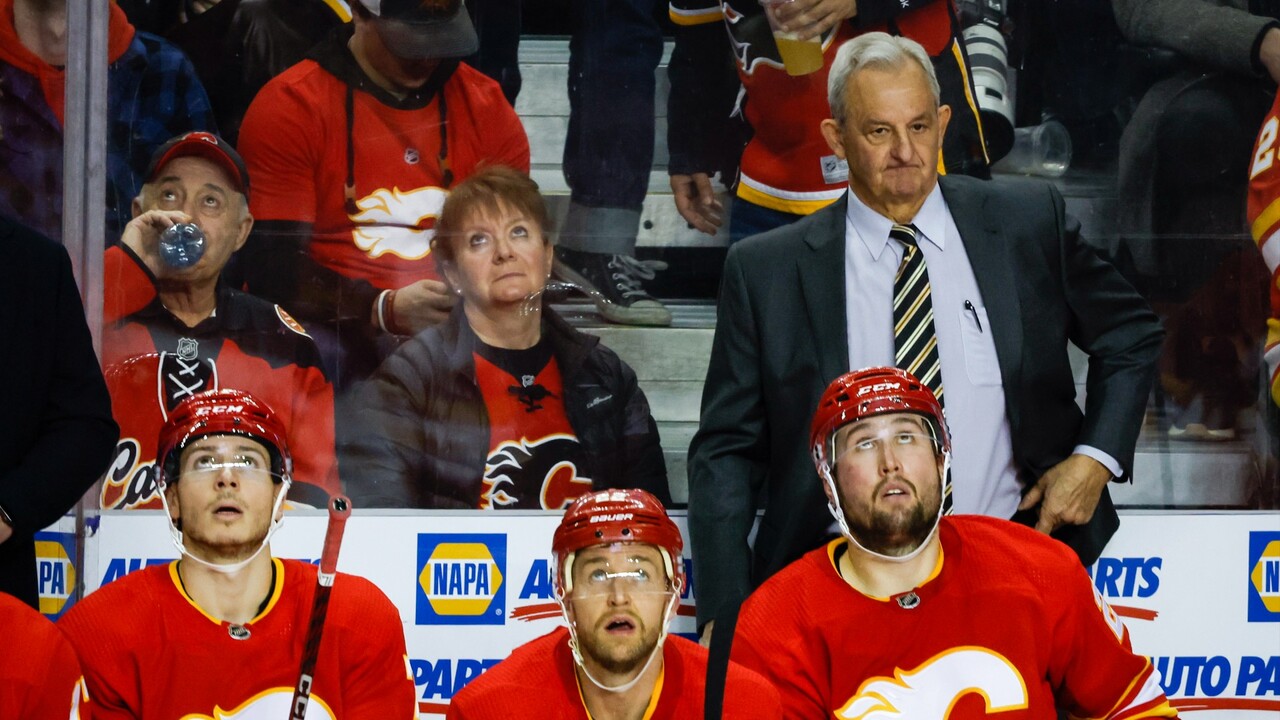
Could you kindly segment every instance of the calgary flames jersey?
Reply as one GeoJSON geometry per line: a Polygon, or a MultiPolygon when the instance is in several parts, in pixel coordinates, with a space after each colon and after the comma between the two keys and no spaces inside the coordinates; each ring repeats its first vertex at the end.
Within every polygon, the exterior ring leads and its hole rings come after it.
{"type": "MultiPolygon", "coordinates": [[[[176,562],[142,569],[100,588],[73,607],[58,623],[81,658],[95,719],[127,718],[248,719],[286,717],[297,681],[316,583],[317,568],[299,561],[275,559],[276,583],[265,610],[243,626],[213,620],[182,589],[176,562]]],[[[416,717],[417,706],[399,614],[386,596],[364,578],[338,573],[333,587],[307,715],[310,720],[409,720],[416,717]]]]}
{"type": "MultiPolygon", "coordinates": [[[[739,109],[754,133],[742,152],[737,196],[754,204],[787,213],[807,215],[839,198],[847,190],[847,164],[835,156],[820,132],[820,121],[831,114],[827,91],[828,74],[838,48],[849,39],[865,32],[884,31],[908,37],[920,43],[933,58],[942,83],[943,103],[952,105],[953,115],[948,135],[958,141],[946,146],[946,153],[975,154],[982,165],[986,164],[967,65],[949,0],[901,0],[900,14],[890,20],[859,25],[852,21],[841,22],[834,32],[823,36],[823,68],[806,75],[788,76],[758,0],[671,0],[669,14],[676,26],[689,27],[722,23],[728,32],[745,98],[739,109]]],[[[684,33],[689,42],[724,42],[699,34],[684,33]]],[[[697,88],[673,87],[673,92],[698,92],[697,88]]],[[[679,132],[682,120],[675,121],[672,132],[679,132]]]]}
{"type": "Polygon", "coordinates": [[[334,400],[332,387],[321,365],[318,350],[303,328],[280,307],[244,293],[220,287],[215,315],[189,329],[163,308],[148,277],[134,257],[119,247],[110,249],[105,257],[107,298],[104,320],[103,361],[115,419],[122,430],[115,457],[103,482],[99,500],[103,509],[161,508],[156,489],[157,471],[155,464],[158,436],[169,411],[190,394],[221,387],[246,391],[269,405],[284,422],[296,468],[290,497],[294,502],[322,507],[339,489],[334,440],[334,400]]]}
{"type": "Polygon", "coordinates": [[[576,498],[592,490],[592,479],[578,475],[582,448],[565,412],[562,381],[558,365],[550,355],[550,344],[545,341],[531,350],[514,351],[486,348],[487,353],[502,353],[497,365],[480,353],[475,353],[476,380],[485,404],[489,421],[490,443],[479,501],[480,509],[513,508],[563,510],[576,498]],[[517,368],[523,361],[531,361],[524,372],[517,368]],[[511,356],[521,356],[513,364],[511,356]]]}
{"type": "Polygon", "coordinates": [[[11,595],[0,593],[0,628],[4,628],[6,646],[10,650],[0,654],[0,717],[27,720],[75,720],[88,716],[88,706],[78,660],[72,647],[54,625],[26,604],[11,595]]]}
{"type": "Polygon", "coordinates": [[[1127,719],[1177,716],[1162,693],[1158,676],[1148,659],[1132,653],[1126,628],[1093,587],[1075,555],[1067,547],[1032,530],[1003,520],[973,516],[944,517],[940,527],[942,555],[932,577],[914,591],[890,599],[861,595],[840,577],[835,563],[848,544],[842,538],[809,553],[764,583],[742,606],[732,658],[772,680],[782,697],[785,718],[910,718],[914,720],[967,720],[992,716],[1011,720],[1056,718],[1055,702],[1075,717],[1127,719]]]}
{"type": "Polygon", "coordinates": [[[1253,238],[1271,274],[1270,293],[1270,313],[1264,354],[1270,378],[1270,391],[1274,402],[1280,405],[1280,236],[1280,163],[1276,163],[1277,137],[1280,127],[1280,94],[1260,129],[1255,145],[1251,168],[1247,208],[1247,215],[1253,238]]]}
{"type": "MultiPolygon", "coordinates": [[[[510,656],[471,682],[452,699],[447,716],[448,720],[506,720],[524,718],[554,718],[558,720],[590,720],[579,689],[574,660],[568,645],[568,629],[561,627],[514,650],[510,656]]],[[[703,717],[707,658],[707,651],[695,643],[676,636],[668,636],[663,647],[663,671],[643,720],[683,720],[703,717]]],[[[723,717],[738,720],[775,720],[781,716],[777,692],[758,674],[731,662],[724,692],[723,717]]]]}
{"type": "Polygon", "coordinates": [[[322,44],[316,58],[304,60],[273,79],[258,94],[245,115],[238,142],[252,179],[251,211],[256,220],[304,222],[313,225],[309,251],[316,262],[348,278],[364,280],[381,289],[398,288],[420,279],[437,277],[434,262],[429,256],[434,224],[448,192],[446,170],[459,180],[469,176],[480,163],[507,165],[528,173],[530,166],[529,145],[521,123],[495,82],[463,64],[429,100],[412,97],[399,101],[369,83],[358,70],[344,43],[322,44]],[[346,194],[349,167],[354,181],[350,204],[346,194]],[[349,92],[352,104],[350,118],[345,111],[349,92]]]}

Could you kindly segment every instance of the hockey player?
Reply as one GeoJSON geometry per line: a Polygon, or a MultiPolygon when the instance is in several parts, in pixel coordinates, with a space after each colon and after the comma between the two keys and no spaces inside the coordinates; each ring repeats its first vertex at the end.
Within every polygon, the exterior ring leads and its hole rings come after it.
{"type": "Polygon", "coordinates": [[[80,665],[71,646],[54,625],[39,613],[14,596],[0,592],[0,632],[4,632],[6,647],[21,650],[0,653],[0,717],[27,720],[75,720],[89,716],[80,665]]]}
{"type": "Polygon", "coordinates": [[[339,488],[334,443],[334,394],[313,339],[283,308],[230,287],[221,276],[233,253],[243,245],[254,221],[248,210],[249,176],[237,151],[216,135],[197,131],[173,138],[155,153],[120,246],[109,249],[104,257],[105,295],[103,359],[115,417],[122,430],[115,459],[101,487],[100,506],[113,509],[159,508],[155,440],[166,417],[185,397],[209,389],[232,388],[250,392],[280,413],[299,456],[291,502],[320,506],[339,488]],[[179,270],[162,261],[159,246],[161,233],[176,223],[193,223],[203,230],[205,251],[196,264],[179,270]]]}
{"type": "MultiPolygon", "coordinates": [[[[702,717],[708,652],[691,641],[667,635],[667,625],[675,615],[686,579],[681,554],[683,543],[679,531],[655,496],[641,489],[600,491],[578,498],[567,510],[553,537],[554,585],[567,625],[517,648],[511,656],[465,687],[452,701],[447,717],[454,720],[541,718],[596,720],[643,717],[647,720],[702,717]]],[[[776,691],[758,675],[731,663],[724,689],[724,717],[737,720],[776,719],[781,715],[776,691]]]]}
{"type": "Polygon", "coordinates": [[[1269,292],[1270,313],[1267,322],[1267,334],[1264,353],[1269,381],[1269,391],[1273,402],[1280,406],[1280,166],[1276,162],[1276,147],[1280,125],[1280,95],[1279,93],[1256,138],[1251,168],[1247,206],[1247,216],[1253,238],[1271,273],[1269,292]]]}
{"type": "MultiPolygon", "coordinates": [[[[88,595],[58,622],[80,656],[96,718],[285,717],[296,686],[317,579],[317,568],[305,562],[272,558],[268,541],[281,524],[294,466],[282,425],[271,409],[248,394],[228,389],[195,394],[173,410],[159,437],[160,484],[180,560],[139,570],[88,595]]],[[[385,595],[363,578],[338,573],[331,592],[326,626],[312,685],[309,718],[411,718],[417,707],[399,615],[385,595]]]]}
{"type": "Polygon", "coordinates": [[[942,411],[932,392],[902,369],[875,368],[846,373],[826,389],[811,425],[811,450],[842,537],[807,554],[765,582],[742,606],[732,658],[772,679],[782,696],[785,718],[833,718],[905,717],[914,720],[965,720],[999,712],[1001,718],[1057,718],[1056,705],[1075,717],[1106,718],[1175,717],[1149,660],[1132,652],[1126,627],[1095,590],[1072,550],[1051,538],[1005,520],[974,516],[941,516],[941,498],[952,446],[942,411]]]}

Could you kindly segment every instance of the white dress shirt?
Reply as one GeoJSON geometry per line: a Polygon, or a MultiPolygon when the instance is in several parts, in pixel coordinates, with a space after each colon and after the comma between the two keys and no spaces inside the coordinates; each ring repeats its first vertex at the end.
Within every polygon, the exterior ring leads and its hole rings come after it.
{"type": "MultiPolygon", "coordinates": [[[[1023,491],[1013,459],[1011,435],[1005,412],[1005,398],[992,330],[964,244],[939,187],[935,186],[912,222],[918,230],[918,245],[924,255],[929,276],[942,373],[944,411],[952,440],[952,472],[954,512],[1008,518],[1015,513],[1023,491]]],[[[893,299],[895,276],[903,258],[903,246],[888,236],[894,222],[868,207],[850,190],[845,230],[845,283],[849,367],[894,366],[893,299]]],[[[1121,474],[1119,463],[1094,447],[1078,446],[1075,451],[1094,457],[1108,467],[1115,476],[1121,474]]]]}

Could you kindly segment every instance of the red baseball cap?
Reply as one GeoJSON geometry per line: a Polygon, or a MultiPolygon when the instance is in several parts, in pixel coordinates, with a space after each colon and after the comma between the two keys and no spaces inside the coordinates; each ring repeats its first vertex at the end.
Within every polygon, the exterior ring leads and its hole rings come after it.
{"type": "Polygon", "coordinates": [[[194,156],[201,157],[215,163],[225,171],[237,190],[247,197],[249,189],[249,175],[244,161],[231,145],[215,134],[201,131],[184,133],[171,139],[154,152],[144,177],[145,182],[152,182],[164,165],[179,157],[194,156]]]}

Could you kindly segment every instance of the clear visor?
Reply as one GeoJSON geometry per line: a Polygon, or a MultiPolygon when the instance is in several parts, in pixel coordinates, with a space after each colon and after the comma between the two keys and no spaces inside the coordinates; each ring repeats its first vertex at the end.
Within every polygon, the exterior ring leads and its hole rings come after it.
{"type": "Polygon", "coordinates": [[[214,482],[220,479],[230,478],[238,482],[283,482],[282,476],[271,470],[270,461],[254,454],[246,454],[227,457],[219,457],[204,455],[196,457],[181,465],[180,480],[191,482],[214,482]]]}
{"type": "Polygon", "coordinates": [[[899,421],[887,426],[868,426],[858,423],[841,428],[836,432],[833,445],[833,465],[841,462],[880,463],[887,457],[901,456],[936,456],[940,451],[932,434],[923,426],[911,421],[899,421]]]}
{"type": "Polygon", "coordinates": [[[666,594],[671,592],[660,558],[656,559],[657,565],[647,559],[631,557],[615,557],[606,562],[588,562],[586,567],[580,566],[577,570],[572,595],[581,598],[606,596],[618,592],[630,595],[666,594]]]}

